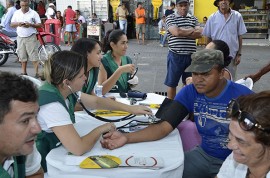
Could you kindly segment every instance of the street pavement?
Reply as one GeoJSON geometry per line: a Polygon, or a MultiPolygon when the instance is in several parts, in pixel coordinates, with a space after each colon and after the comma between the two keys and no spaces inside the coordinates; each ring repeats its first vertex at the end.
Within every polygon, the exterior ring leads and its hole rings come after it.
{"type": "MultiPolygon", "coordinates": [[[[145,45],[138,45],[136,40],[131,39],[133,40],[129,40],[128,47],[127,55],[131,57],[135,63],[134,53],[140,53],[137,61],[139,69],[137,75],[139,78],[139,84],[133,89],[145,92],[166,92],[167,88],[163,83],[166,75],[166,67],[167,55],[168,51],[167,47],[160,47],[158,40],[147,40],[145,45]]],[[[270,62],[269,41],[264,39],[260,40],[250,40],[244,39],[244,44],[242,52],[242,56],[240,65],[238,66],[237,75],[237,79],[240,79],[249,74],[255,73],[263,66],[270,62]]],[[[263,76],[258,82],[256,82],[253,88],[253,91],[257,92],[265,90],[270,90],[270,71],[268,74],[263,76]]],[[[14,63],[15,57],[11,55],[7,63],[2,66],[0,66],[0,70],[6,71],[10,71],[21,74],[20,63],[14,63]]],[[[28,71],[28,75],[34,76],[33,66],[29,62],[28,71]]],[[[62,50],[68,50],[71,48],[64,45],[61,45],[62,50]]],[[[180,90],[183,84],[179,84],[178,90],[180,90]]],[[[204,47],[198,47],[198,50],[200,50],[204,47]]]]}

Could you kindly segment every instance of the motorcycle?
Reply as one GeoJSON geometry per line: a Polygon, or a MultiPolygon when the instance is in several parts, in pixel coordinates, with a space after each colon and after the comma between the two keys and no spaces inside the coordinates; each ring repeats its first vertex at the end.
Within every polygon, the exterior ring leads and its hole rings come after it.
{"type": "MultiPolygon", "coordinates": [[[[61,48],[57,45],[53,43],[47,42],[44,41],[43,37],[46,36],[50,36],[54,38],[60,38],[54,34],[46,32],[44,32],[42,28],[39,28],[38,27],[36,36],[38,41],[39,41],[40,45],[38,48],[38,57],[41,64],[43,65],[45,60],[47,60],[49,56],[58,51],[61,51],[61,48]]],[[[17,43],[16,38],[12,38],[0,32],[0,66],[1,66],[6,63],[10,54],[13,54],[17,56],[17,43]]]]}
{"type": "Polygon", "coordinates": [[[7,60],[10,54],[13,54],[17,56],[17,42],[16,37],[14,38],[12,38],[6,35],[1,32],[0,33],[0,66],[6,63],[7,60]]]}

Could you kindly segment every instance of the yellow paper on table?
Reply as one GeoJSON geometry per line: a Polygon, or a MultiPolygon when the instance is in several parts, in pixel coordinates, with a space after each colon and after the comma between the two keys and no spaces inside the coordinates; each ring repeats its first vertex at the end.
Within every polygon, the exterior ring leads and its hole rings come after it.
{"type": "Polygon", "coordinates": [[[107,117],[120,116],[126,116],[130,114],[130,113],[123,111],[119,111],[105,110],[95,110],[97,111],[93,113],[97,116],[107,117]]]}
{"type": "Polygon", "coordinates": [[[121,159],[115,156],[109,155],[98,155],[96,156],[90,156],[88,157],[79,164],[80,168],[93,169],[105,169],[114,168],[118,167],[121,163],[121,159]]]}

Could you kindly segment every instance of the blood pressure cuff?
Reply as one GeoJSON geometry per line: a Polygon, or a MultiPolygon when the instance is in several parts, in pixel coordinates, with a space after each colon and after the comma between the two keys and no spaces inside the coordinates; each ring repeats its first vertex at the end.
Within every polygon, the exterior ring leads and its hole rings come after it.
{"type": "Polygon", "coordinates": [[[176,128],[180,123],[188,114],[189,113],[185,106],[178,102],[178,101],[165,98],[163,102],[155,115],[156,117],[162,119],[160,120],[166,121],[174,128],[176,128]]]}

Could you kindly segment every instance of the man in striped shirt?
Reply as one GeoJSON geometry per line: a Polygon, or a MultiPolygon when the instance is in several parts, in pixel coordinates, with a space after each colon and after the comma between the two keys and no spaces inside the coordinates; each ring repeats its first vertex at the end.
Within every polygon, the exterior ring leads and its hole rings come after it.
{"type": "Polygon", "coordinates": [[[166,20],[167,31],[169,39],[168,45],[169,47],[169,51],[167,59],[167,75],[164,84],[168,86],[167,94],[168,92],[168,98],[173,99],[176,94],[176,88],[182,75],[182,81],[185,85],[185,79],[192,74],[184,72],[186,68],[190,65],[191,61],[191,54],[196,51],[196,44],[195,39],[200,38],[202,30],[199,25],[197,18],[190,14],[188,14],[189,8],[189,0],[177,0],[176,4],[177,12],[168,16],[166,20]]]}

